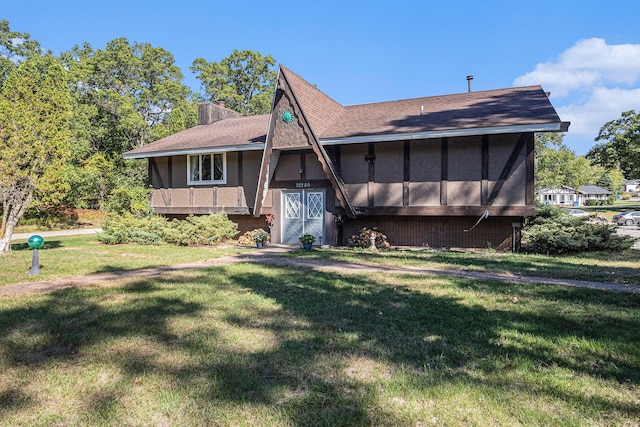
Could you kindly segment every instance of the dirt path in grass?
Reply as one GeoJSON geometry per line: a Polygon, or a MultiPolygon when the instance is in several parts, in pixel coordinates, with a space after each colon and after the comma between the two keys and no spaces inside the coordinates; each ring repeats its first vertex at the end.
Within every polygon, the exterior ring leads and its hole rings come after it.
{"type": "Polygon", "coordinates": [[[277,266],[293,267],[325,272],[344,274],[392,274],[433,275],[508,282],[559,285],[622,292],[640,293],[640,286],[619,284],[608,282],[599,282],[514,275],[507,273],[499,273],[431,268],[381,266],[285,257],[280,255],[290,251],[291,247],[271,246],[262,250],[251,250],[250,252],[203,261],[167,266],[116,271],[68,278],[21,283],[0,287],[0,296],[14,296],[30,293],[53,291],[71,287],[93,286],[129,278],[143,278],[156,277],[173,272],[204,269],[243,262],[277,266]]]}

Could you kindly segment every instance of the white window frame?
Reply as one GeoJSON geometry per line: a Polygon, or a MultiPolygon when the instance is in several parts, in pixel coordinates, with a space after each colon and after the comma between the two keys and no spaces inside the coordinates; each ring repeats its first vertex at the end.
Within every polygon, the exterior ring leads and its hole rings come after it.
{"type": "MultiPolygon", "coordinates": [[[[187,185],[203,185],[222,184],[226,184],[227,180],[227,171],[226,152],[210,152],[212,153],[192,154],[187,155],[187,185]],[[212,156],[212,168],[214,168],[216,155],[221,155],[223,164],[222,179],[218,180],[210,179],[212,180],[191,180],[191,161],[192,157],[198,157],[199,176],[202,177],[202,166],[203,162],[202,160],[203,156],[212,156]]],[[[212,178],[214,173],[212,169],[212,178]]]]}

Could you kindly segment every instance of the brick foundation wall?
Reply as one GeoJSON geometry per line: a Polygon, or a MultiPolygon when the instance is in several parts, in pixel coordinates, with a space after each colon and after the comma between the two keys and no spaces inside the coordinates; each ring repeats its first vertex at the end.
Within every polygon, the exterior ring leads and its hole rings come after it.
{"type": "Polygon", "coordinates": [[[377,227],[379,231],[386,235],[389,243],[393,246],[411,246],[437,248],[486,249],[490,248],[501,251],[512,251],[512,223],[522,221],[517,217],[484,218],[476,227],[470,230],[479,218],[475,217],[426,217],[404,216],[369,216],[352,219],[345,219],[343,226],[343,244],[347,244],[352,235],[359,233],[363,227],[377,227]]]}
{"type": "MultiPolygon", "coordinates": [[[[500,251],[512,251],[512,223],[521,221],[520,217],[499,217],[483,219],[475,228],[471,229],[479,217],[441,217],[395,216],[361,216],[354,219],[345,218],[343,225],[342,241],[337,244],[347,245],[352,235],[359,233],[363,227],[377,227],[379,231],[386,235],[389,243],[393,246],[407,246],[437,248],[481,249],[494,249],[500,251]]],[[[228,215],[230,220],[238,224],[239,237],[246,232],[259,228],[267,230],[264,216],[256,217],[248,215],[228,215]]],[[[171,215],[172,218],[184,219],[185,215],[171,215]]]]}

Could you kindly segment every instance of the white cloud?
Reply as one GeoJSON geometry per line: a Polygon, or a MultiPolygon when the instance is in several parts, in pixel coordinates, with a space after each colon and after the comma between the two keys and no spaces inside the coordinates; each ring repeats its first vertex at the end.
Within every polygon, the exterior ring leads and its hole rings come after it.
{"type": "Polygon", "coordinates": [[[576,90],[589,90],[593,85],[604,86],[611,84],[618,84],[633,85],[640,76],[640,44],[607,45],[605,39],[595,38],[579,40],[574,46],[566,50],[561,54],[556,62],[548,62],[537,64],[534,70],[515,79],[514,86],[533,85],[542,85],[545,90],[550,92],[557,97],[564,97],[576,90]]]}
{"type": "Polygon", "coordinates": [[[579,155],[584,155],[596,144],[595,140],[601,127],[607,122],[620,118],[622,112],[632,110],[640,111],[640,88],[630,90],[615,88],[596,87],[584,103],[575,103],[562,106],[555,105],[561,120],[571,122],[569,130],[565,135],[564,142],[579,155]]]}
{"type": "Polygon", "coordinates": [[[606,122],[620,118],[622,112],[634,109],[637,111],[640,110],[640,88],[636,89],[628,90],[617,88],[596,87],[592,90],[591,95],[583,104],[571,104],[555,108],[563,121],[570,121],[571,123],[569,134],[577,136],[586,136],[593,140],[597,136],[600,129],[606,122]]]}
{"type": "Polygon", "coordinates": [[[563,141],[578,154],[585,154],[592,147],[601,127],[609,121],[618,119],[625,110],[640,110],[640,44],[607,45],[604,39],[592,38],[579,41],[559,55],[558,60],[537,64],[534,70],[515,79],[514,86],[531,85],[541,85],[547,91],[551,92],[551,99],[561,119],[572,122],[568,132],[563,141]]]}

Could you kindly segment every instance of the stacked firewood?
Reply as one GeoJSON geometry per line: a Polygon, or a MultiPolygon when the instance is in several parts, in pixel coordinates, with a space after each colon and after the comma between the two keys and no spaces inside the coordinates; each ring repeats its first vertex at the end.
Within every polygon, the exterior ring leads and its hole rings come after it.
{"type": "Polygon", "coordinates": [[[255,229],[251,231],[248,231],[238,238],[238,243],[242,245],[255,245],[256,242],[254,240],[254,235],[259,232],[263,232],[264,234],[264,230],[259,228],[260,229],[255,229]]]}
{"type": "Polygon", "coordinates": [[[369,228],[363,227],[359,234],[351,236],[351,242],[352,246],[356,247],[365,248],[372,248],[375,244],[375,248],[389,248],[390,246],[386,235],[379,231],[377,227],[369,228]],[[372,241],[372,237],[374,234],[373,243],[372,241]]]}

